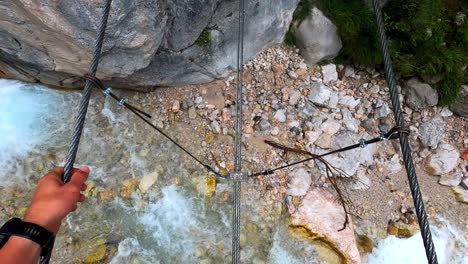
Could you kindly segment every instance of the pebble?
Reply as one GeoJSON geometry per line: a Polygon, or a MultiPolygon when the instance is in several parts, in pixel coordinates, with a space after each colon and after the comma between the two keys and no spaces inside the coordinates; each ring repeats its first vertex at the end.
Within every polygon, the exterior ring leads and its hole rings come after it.
{"type": "Polygon", "coordinates": [[[323,149],[329,149],[331,147],[332,139],[332,135],[328,134],[324,133],[326,134],[322,134],[315,142],[315,145],[323,149]]]}
{"type": "Polygon", "coordinates": [[[461,188],[462,186],[463,188],[468,190],[468,177],[464,177],[466,178],[463,178],[460,184],[461,188]]]}
{"type": "Polygon", "coordinates": [[[443,120],[444,119],[440,116],[436,116],[431,119],[421,124],[419,131],[422,144],[426,147],[436,147],[437,145],[440,141],[446,130],[447,124],[447,122],[443,120]]]}
{"type": "Polygon", "coordinates": [[[442,175],[439,180],[439,184],[446,186],[450,186],[454,187],[460,185],[460,184],[462,181],[463,176],[463,172],[461,171],[455,171],[455,172],[442,175]]]}
{"type": "Polygon", "coordinates": [[[468,160],[468,149],[465,149],[462,153],[460,157],[462,160],[468,160]]]}
{"type": "Polygon", "coordinates": [[[145,193],[154,185],[158,178],[159,174],[157,171],[150,174],[145,175],[141,180],[139,184],[139,188],[142,193],[145,193]]]}
{"type": "Polygon", "coordinates": [[[326,64],[328,65],[324,65],[320,68],[322,69],[323,82],[331,82],[336,81],[338,80],[338,76],[335,64],[326,64]]]}
{"type": "Polygon", "coordinates": [[[389,106],[385,104],[375,110],[375,118],[382,119],[380,118],[385,118],[391,113],[391,109],[388,107],[389,106]]]}
{"type": "Polygon", "coordinates": [[[360,121],[353,117],[351,111],[345,108],[341,110],[343,117],[343,123],[347,129],[353,132],[358,132],[360,123],[360,121]]]}
{"type": "Polygon", "coordinates": [[[212,131],[213,131],[219,134],[220,132],[221,134],[221,128],[220,124],[216,121],[212,121],[211,123],[211,127],[212,131]]]}
{"type": "Polygon", "coordinates": [[[194,101],[195,104],[198,105],[199,105],[203,103],[203,98],[201,96],[197,96],[194,101]]]}
{"type": "Polygon", "coordinates": [[[309,144],[311,145],[315,143],[318,138],[322,135],[322,131],[320,130],[316,130],[312,131],[308,131],[305,133],[307,142],[307,144],[309,144]]]}
{"type": "Polygon", "coordinates": [[[180,111],[180,102],[177,100],[176,99],[173,103],[172,107],[172,111],[176,113],[180,111]]]}
{"type": "Polygon", "coordinates": [[[282,123],[286,121],[286,117],[285,112],[284,110],[279,110],[275,113],[274,117],[277,121],[282,123]]]}
{"type": "Polygon", "coordinates": [[[193,107],[190,107],[188,111],[188,115],[190,119],[194,119],[198,116],[197,115],[195,107],[191,106],[193,107]]]}
{"type": "Polygon", "coordinates": [[[441,116],[444,117],[449,117],[453,115],[453,112],[448,109],[448,107],[444,107],[440,113],[441,116]]]}
{"type": "Polygon", "coordinates": [[[263,131],[265,131],[271,127],[270,121],[269,123],[267,120],[261,120],[261,121],[257,123],[257,126],[258,130],[263,131]]]}
{"type": "Polygon", "coordinates": [[[295,90],[291,95],[289,98],[289,105],[293,106],[297,104],[301,96],[301,92],[297,90],[295,90]]]}
{"type": "Polygon", "coordinates": [[[140,150],[138,154],[139,157],[146,157],[148,155],[149,151],[149,149],[145,148],[144,148],[140,150]]]}
{"type": "Polygon", "coordinates": [[[430,175],[440,175],[451,172],[458,164],[460,155],[456,148],[449,144],[441,144],[437,149],[435,153],[430,156],[428,162],[426,169],[430,175]]]}
{"type": "Polygon", "coordinates": [[[352,66],[346,65],[345,70],[345,77],[352,77],[354,75],[355,71],[355,70],[352,66]]]}
{"type": "Polygon", "coordinates": [[[378,85],[373,85],[369,90],[369,91],[371,94],[375,94],[379,92],[380,90],[380,86],[378,85]]]}
{"type": "Polygon", "coordinates": [[[297,169],[292,173],[290,183],[289,181],[288,187],[287,194],[293,196],[301,196],[305,195],[308,189],[312,182],[312,180],[310,174],[302,167],[298,169],[297,169]]]}
{"type": "Polygon", "coordinates": [[[271,134],[271,135],[275,136],[279,135],[280,130],[279,127],[273,127],[270,132],[271,134]]]}
{"type": "Polygon", "coordinates": [[[338,102],[339,104],[347,107],[351,109],[353,109],[360,103],[360,99],[356,99],[352,96],[347,95],[340,97],[340,98],[338,102]]]}
{"type": "Polygon", "coordinates": [[[288,73],[289,77],[291,77],[293,79],[297,79],[298,77],[298,76],[295,71],[289,71],[288,73]]]}
{"type": "Polygon", "coordinates": [[[320,127],[323,132],[329,135],[333,135],[337,133],[340,129],[341,125],[338,121],[332,119],[328,119],[328,120],[323,123],[322,123],[320,127]]]}

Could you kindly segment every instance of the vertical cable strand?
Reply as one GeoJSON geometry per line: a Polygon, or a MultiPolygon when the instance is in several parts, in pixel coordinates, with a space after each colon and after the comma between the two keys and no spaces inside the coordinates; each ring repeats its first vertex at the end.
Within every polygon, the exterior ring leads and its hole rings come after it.
{"type": "MultiPolygon", "coordinates": [[[[237,62],[236,98],[236,112],[235,135],[235,172],[242,172],[242,110],[243,102],[242,98],[243,82],[243,64],[244,56],[243,51],[245,13],[244,0],[239,0],[239,18],[238,39],[237,62]]],[[[232,263],[238,264],[240,260],[240,210],[241,182],[233,182],[233,226],[232,249],[232,263]]]]}
{"type": "MultiPolygon", "coordinates": [[[[64,175],[62,176],[62,180],[65,184],[71,179],[71,175],[76,157],[85,120],[90,99],[92,92],[92,83],[87,79],[85,86],[83,97],[80,103],[79,112],[76,119],[69,150],[66,157],[64,169],[64,175]]],[[[96,74],[101,54],[102,47],[110,11],[112,0],[106,0],[100,25],[94,49],[93,58],[90,68],[90,74],[94,77],[96,74]]],[[[40,261],[41,264],[49,264],[53,248],[53,244],[47,255],[41,256],[40,261]]]]}
{"type": "MultiPolygon", "coordinates": [[[[437,257],[434,246],[425,208],[412,158],[407,134],[401,133],[400,136],[400,144],[410,187],[422,236],[428,262],[431,264],[438,264],[437,257]]],[[[399,99],[399,95],[396,86],[396,80],[394,74],[392,62],[390,55],[386,34],[385,33],[384,24],[381,12],[380,1],[378,0],[373,0],[373,4],[383,56],[387,82],[390,89],[390,95],[396,122],[396,126],[404,127],[404,121],[399,99]]]]}

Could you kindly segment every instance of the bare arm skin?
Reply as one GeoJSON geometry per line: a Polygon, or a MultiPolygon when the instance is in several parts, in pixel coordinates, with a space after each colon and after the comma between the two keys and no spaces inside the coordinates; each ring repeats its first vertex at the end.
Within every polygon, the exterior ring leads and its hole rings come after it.
{"type": "MultiPolygon", "coordinates": [[[[84,166],[79,169],[74,169],[71,180],[66,185],[62,182],[61,177],[63,173],[63,168],[59,167],[55,168],[41,178],[39,181],[31,202],[23,221],[37,224],[45,228],[56,235],[60,228],[63,219],[71,212],[76,210],[79,202],[85,202],[85,196],[80,192],[86,190],[87,186],[85,183],[89,175],[89,168],[84,166]]],[[[0,251],[0,263],[6,264],[23,263],[38,263],[41,250],[40,246],[31,240],[15,236],[11,236],[7,243],[0,251]]]]}

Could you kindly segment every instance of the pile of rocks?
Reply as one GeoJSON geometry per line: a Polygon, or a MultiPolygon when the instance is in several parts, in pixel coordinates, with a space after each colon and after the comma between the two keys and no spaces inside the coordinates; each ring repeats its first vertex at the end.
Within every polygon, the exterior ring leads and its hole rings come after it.
{"type": "MultiPolygon", "coordinates": [[[[286,145],[294,145],[314,153],[322,153],[357,143],[361,138],[370,139],[392,128],[395,124],[389,98],[389,89],[382,73],[372,68],[338,65],[308,66],[298,54],[298,50],[276,47],[265,51],[245,65],[244,85],[243,126],[245,141],[268,138],[286,145]]],[[[438,94],[430,85],[415,78],[400,81],[398,87],[406,121],[411,130],[410,142],[416,165],[432,175],[441,175],[440,184],[455,187],[461,185],[460,192],[466,181],[466,158],[460,157],[460,151],[467,148],[468,140],[464,139],[466,128],[465,117],[457,117],[447,108],[438,107],[438,94]]],[[[210,144],[215,134],[228,135],[232,133],[235,113],[234,96],[234,77],[229,77],[223,82],[216,82],[215,96],[204,90],[181,101],[173,101],[170,107],[172,111],[186,116],[190,119],[202,117],[211,136],[202,142],[202,151],[207,152],[217,145],[210,144]]],[[[349,176],[357,176],[362,184],[352,185],[358,189],[370,186],[369,175],[377,171],[395,175],[403,170],[401,154],[396,140],[392,145],[381,143],[327,157],[326,160],[349,176]]],[[[279,152],[268,149],[268,153],[246,145],[247,150],[246,159],[253,164],[263,163],[272,166],[271,162],[283,162],[279,152]]],[[[297,189],[291,188],[288,193],[302,193],[304,188],[311,185],[303,176],[301,181],[293,180],[291,186],[301,186],[297,189]]],[[[223,168],[229,169],[230,148],[220,162],[223,168]]],[[[310,163],[305,166],[309,171],[315,167],[310,163]]]]}

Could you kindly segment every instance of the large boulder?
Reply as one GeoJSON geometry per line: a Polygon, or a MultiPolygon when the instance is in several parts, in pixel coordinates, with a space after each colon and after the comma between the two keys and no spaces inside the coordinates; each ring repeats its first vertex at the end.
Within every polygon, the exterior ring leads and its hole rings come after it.
{"type": "Polygon", "coordinates": [[[324,190],[315,189],[308,192],[303,199],[297,209],[291,216],[291,228],[301,231],[302,228],[315,239],[321,240],[328,244],[339,252],[344,258],[342,263],[360,263],[360,257],[354,233],[354,227],[351,219],[344,230],[338,231],[343,228],[345,220],[345,213],[342,206],[338,203],[336,198],[330,193],[324,190]]]}
{"type": "Polygon", "coordinates": [[[308,64],[313,65],[323,60],[331,59],[337,56],[342,47],[342,43],[337,31],[337,27],[317,8],[313,7],[309,16],[303,21],[299,25],[295,31],[296,44],[305,60],[308,64]]]}
{"type": "Polygon", "coordinates": [[[461,87],[461,91],[457,100],[450,108],[452,111],[458,115],[463,116],[467,116],[468,114],[468,85],[462,85],[461,87]]]}
{"type": "Polygon", "coordinates": [[[437,105],[439,97],[438,92],[428,84],[420,82],[418,78],[415,77],[410,79],[406,82],[402,91],[405,97],[405,102],[407,106],[414,110],[420,110],[427,107],[437,105]]]}
{"type": "MultiPolygon", "coordinates": [[[[119,88],[141,89],[154,86],[170,86],[208,82],[226,75],[236,67],[238,2],[226,0],[177,0],[171,1],[153,0],[113,1],[98,76],[108,85],[119,88]]],[[[43,0],[0,1],[0,77],[18,79],[31,82],[38,82],[65,87],[80,87],[84,84],[79,77],[86,73],[91,62],[94,43],[103,8],[103,1],[47,1],[46,5],[43,0]]],[[[285,33],[288,29],[299,0],[281,0],[277,1],[246,1],[245,46],[244,55],[247,60],[266,48],[282,42],[285,33]]]]}

